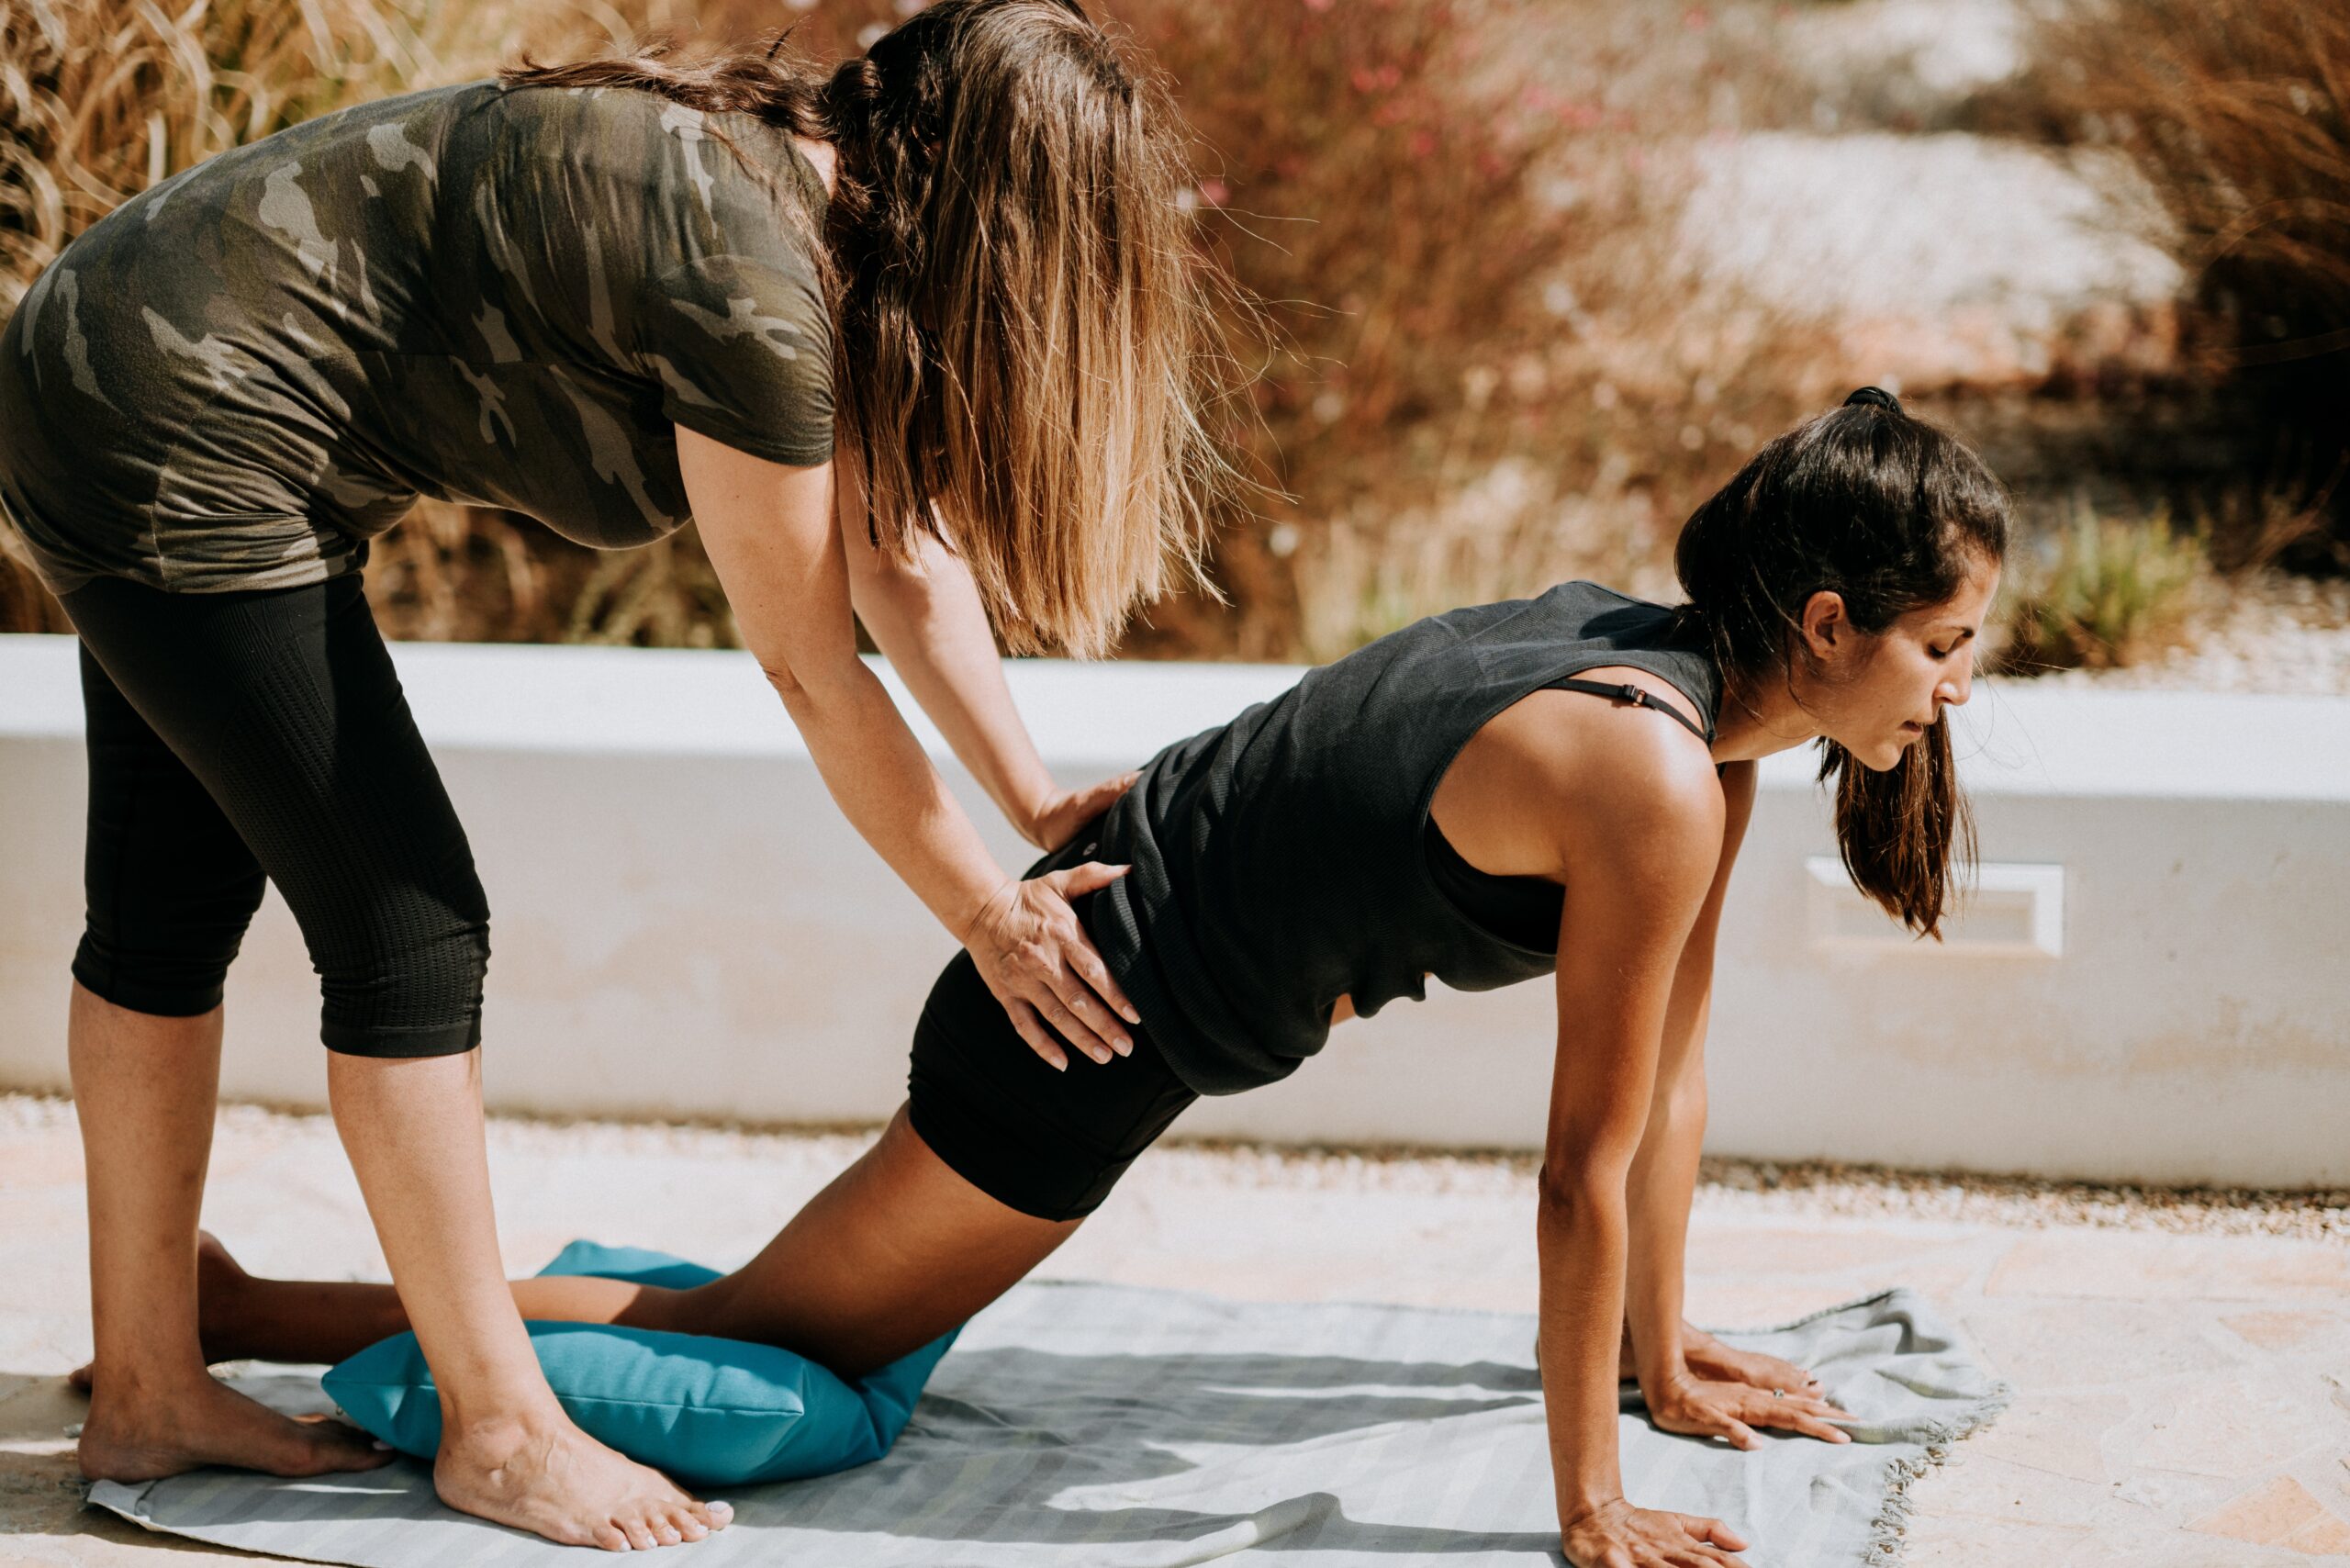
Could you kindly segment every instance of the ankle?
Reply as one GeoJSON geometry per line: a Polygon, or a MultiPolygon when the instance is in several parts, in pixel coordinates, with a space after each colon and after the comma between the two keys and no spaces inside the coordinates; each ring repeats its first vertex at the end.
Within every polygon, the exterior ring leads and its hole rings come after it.
{"type": "Polygon", "coordinates": [[[94,1409],[141,1409],[170,1405],[206,1394],[218,1386],[197,1354],[182,1357],[160,1357],[151,1352],[141,1356],[122,1355],[110,1359],[103,1354],[92,1358],[92,1397],[94,1409]]]}
{"type": "Polygon", "coordinates": [[[476,1413],[462,1413],[445,1408],[441,1453],[461,1452],[498,1462],[500,1457],[558,1438],[576,1429],[570,1418],[550,1394],[542,1406],[533,1400],[476,1413]]]}

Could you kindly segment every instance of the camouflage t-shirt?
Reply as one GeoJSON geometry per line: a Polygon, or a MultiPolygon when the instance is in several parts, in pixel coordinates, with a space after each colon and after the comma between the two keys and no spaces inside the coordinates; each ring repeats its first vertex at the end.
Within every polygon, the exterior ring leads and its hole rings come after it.
{"type": "Polygon", "coordinates": [[[409,94],[330,114],[208,160],[130,200],[73,241],[27,294],[0,339],[0,498],[59,591],[103,575],[188,593],[298,586],[357,568],[364,545],[425,495],[521,510],[582,543],[610,548],[649,543],[688,521],[672,421],[785,465],[824,463],[832,450],[831,332],[810,250],[824,189],[787,134],[746,115],[706,116],[636,89],[504,88],[487,82],[409,94]],[[721,133],[776,177],[766,185],[717,138],[721,133]]]}

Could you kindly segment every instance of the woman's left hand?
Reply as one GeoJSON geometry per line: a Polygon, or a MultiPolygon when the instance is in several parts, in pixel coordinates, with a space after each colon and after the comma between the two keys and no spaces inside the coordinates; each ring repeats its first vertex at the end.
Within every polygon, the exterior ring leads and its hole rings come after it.
{"type": "Polygon", "coordinates": [[[1821,1399],[1786,1390],[1765,1390],[1740,1383],[1685,1376],[1674,1379],[1660,1390],[1642,1385],[1643,1397],[1652,1422],[1664,1431],[1724,1439],[1739,1449],[1751,1450],[1759,1444],[1755,1428],[1782,1428],[1841,1445],[1852,1439],[1831,1422],[1855,1420],[1853,1417],[1821,1399]]]}
{"type": "Polygon", "coordinates": [[[1067,844],[1083,825],[1108,811],[1139,778],[1139,772],[1131,771],[1083,789],[1055,792],[1033,809],[1024,834],[1040,849],[1050,853],[1067,844]]]}
{"type": "Polygon", "coordinates": [[[1687,1368],[1697,1376],[1766,1390],[1777,1389],[1816,1396],[1820,1393],[1819,1380],[1806,1369],[1778,1358],[1733,1348],[1713,1337],[1684,1326],[1683,1352],[1687,1368]]]}

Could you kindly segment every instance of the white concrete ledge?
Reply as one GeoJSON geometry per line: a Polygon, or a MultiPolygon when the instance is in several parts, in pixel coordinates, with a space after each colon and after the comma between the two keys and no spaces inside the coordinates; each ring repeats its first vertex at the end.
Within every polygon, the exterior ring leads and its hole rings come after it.
{"type": "MultiPolygon", "coordinates": [[[[1835,848],[1804,754],[1773,758],[1724,924],[1711,1036],[1712,1147],[1721,1152],[2154,1182],[2298,1185],[2350,1183],[2350,700],[2037,690],[1984,681],[1962,727],[1988,873],[1983,897],[1941,947],[1911,943],[1809,867],[1835,848]]],[[[495,912],[486,1071],[494,1104],[537,1111],[811,1122],[880,1119],[899,1100],[911,1022],[950,943],[833,807],[781,710],[744,655],[404,644],[394,655],[470,834],[495,912]]],[[[1548,986],[1472,997],[1448,994],[1337,1030],[1329,1051],[1280,1086],[1194,1108],[1180,1131],[1280,1140],[1531,1148],[1540,1139],[1554,1023],[1548,986]]],[[[0,636],[0,1085],[62,1086],[65,968],[79,929],[84,768],[72,641],[0,636]]],[[[1287,686],[1286,668],[1015,663],[1013,690],[1048,759],[1069,783],[1103,776],[1287,686]]],[[[315,982],[292,920],[272,896],[230,979],[229,1094],[315,1104],[323,1093],[315,982]]],[[[1009,867],[1022,850],[920,718],[915,723],[1009,867]]]]}

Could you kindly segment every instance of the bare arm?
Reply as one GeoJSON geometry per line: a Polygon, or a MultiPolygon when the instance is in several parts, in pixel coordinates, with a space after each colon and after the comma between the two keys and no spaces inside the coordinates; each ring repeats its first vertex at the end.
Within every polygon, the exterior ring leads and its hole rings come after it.
{"type": "Polygon", "coordinates": [[[1067,1058],[1044,1024],[1100,1061],[1131,1045],[1111,1007],[1135,1019],[1067,901],[1116,877],[1106,868],[1080,868],[1022,883],[1001,870],[855,645],[845,557],[836,526],[832,466],[788,467],[741,452],[680,426],[677,443],[688,496],[744,638],[805,739],[827,790],[860,834],[968,950],[1030,1046],[1058,1066],[1067,1058]]]}
{"type": "Polygon", "coordinates": [[[1042,849],[1058,848],[1081,824],[1108,808],[1136,777],[1130,773],[1087,790],[1065,792],[1057,786],[1013,703],[985,609],[968,566],[936,539],[924,534],[912,562],[894,561],[873,545],[867,532],[860,487],[853,468],[837,467],[838,519],[853,606],[872,637],[968,768],[1023,836],[1042,849]]]}
{"type": "Polygon", "coordinates": [[[1724,770],[1725,828],[1719,866],[1678,961],[1666,1016],[1659,1072],[1647,1125],[1629,1177],[1631,1239],[1626,1321],[1643,1397],[1652,1419],[1665,1431],[1722,1438],[1743,1450],[1756,1446],[1755,1427],[1779,1428],[1839,1444],[1851,1439],[1831,1422],[1850,1417],[1820,1396],[1816,1379],[1792,1363],[1732,1348],[1687,1327],[1683,1319],[1687,1231],[1707,1114],[1704,1057],[1717,937],[1726,891],[1753,806],[1756,771],[1752,763],[1733,763],[1724,770]]]}
{"type": "Polygon", "coordinates": [[[1755,765],[1731,764],[1723,778],[1725,817],[1721,851],[1713,880],[1682,949],[1666,1009],[1656,1086],[1639,1151],[1632,1163],[1628,1191],[1632,1238],[1626,1317],[1643,1385],[1660,1387],[1684,1369],[1682,1326],[1686,1233],[1707,1115],[1703,1043],[1709,1014],[1714,954],[1724,895],[1752,807],[1755,765]]]}
{"type": "Polygon", "coordinates": [[[1528,804],[1560,822],[1557,853],[1566,888],[1557,969],[1558,1042],[1537,1226],[1540,1284],[1539,1348],[1562,1540],[1569,1560],[1586,1568],[1727,1562],[1745,1544],[1718,1521],[1637,1509],[1623,1495],[1616,1432],[1617,1348],[1625,1310],[1630,1235],[1627,1186],[1653,1100],[1675,969],[1718,862],[1725,818],[1720,792],[1702,749],[1652,729],[1645,734],[1618,725],[1621,746],[1578,748],[1584,761],[1562,763],[1556,788],[1528,804]]]}

